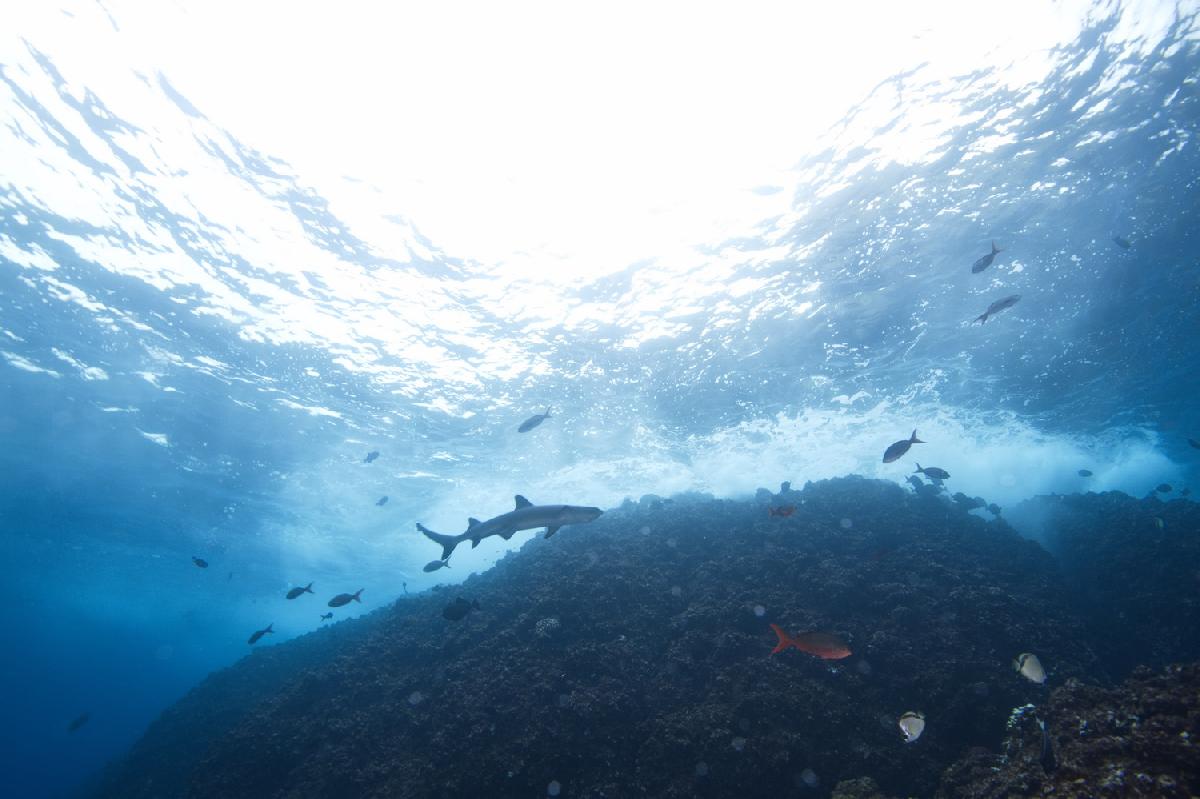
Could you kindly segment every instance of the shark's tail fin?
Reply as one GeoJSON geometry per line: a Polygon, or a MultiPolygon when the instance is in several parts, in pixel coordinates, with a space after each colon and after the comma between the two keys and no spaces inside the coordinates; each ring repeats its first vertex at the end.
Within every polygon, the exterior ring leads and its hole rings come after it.
{"type": "Polygon", "coordinates": [[[425,527],[421,523],[417,523],[417,529],[428,538],[443,547],[443,552],[441,560],[446,560],[450,557],[460,540],[458,536],[447,535],[434,532],[425,527]]]}
{"type": "Polygon", "coordinates": [[[792,639],[784,630],[777,625],[772,623],[770,627],[776,634],[778,638],[778,642],[771,654],[779,653],[790,647],[797,646],[797,642],[792,639]]]}

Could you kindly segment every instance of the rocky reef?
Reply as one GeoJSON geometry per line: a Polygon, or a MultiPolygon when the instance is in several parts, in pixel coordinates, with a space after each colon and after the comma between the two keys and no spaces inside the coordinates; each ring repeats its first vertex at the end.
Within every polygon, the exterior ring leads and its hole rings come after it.
{"type": "MultiPolygon", "coordinates": [[[[1003,519],[971,513],[961,504],[852,476],[733,502],[694,495],[627,503],[588,525],[566,528],[552,539],[534,538],[491,570],[456,586],[405,598],[368,616],[272,649],[305,649],[288,674],[275,669],[259,677],[268,654],[260,651],[205,682],[155,724],[98,792],[101,797],[513,797],[931,796],[964,752],[1000,752],[1014,708],[1044,704],[1052,685],[1061,692],[1118,691],[1091,685],[1104,670],[1058,564],[1040,545],[1019,536],[1003,519]],[[854,652],[843,660],[823,660],[795,649],[773,654],[772,622],[793,633],[814,630],[840,635],[854,652]],[[1019,652],[1036,652],[1051,674],[1046,686],[1017,675],[1011,661],[1019,652]],[[896,720],[910,709],[926,715],[926,730],[917,741],[905,744],[896,720]],[[481,605],[458,622],[442,618],[442,608],[458,595],[481,605]],[[789,515],[770,515],[771,508],[794,508],[789,515]]],[[[950,785],[974,785],[969,767],[955,765],[950,785]]],[[[1055,734],[1065,734],[1069,709],[1051,717],[1055,734]]],[[[1064,743],[1062,774],[1073,773],[1064,743]]]]}

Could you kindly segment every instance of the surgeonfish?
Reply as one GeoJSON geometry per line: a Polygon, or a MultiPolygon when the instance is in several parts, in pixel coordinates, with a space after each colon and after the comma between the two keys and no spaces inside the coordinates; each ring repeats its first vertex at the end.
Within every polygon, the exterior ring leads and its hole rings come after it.
{"type": "Polygon", "coordinates": [[[248,644],[253,645],[266,634],[273,633],[273,623],[268,625],[268,627],[254,632],[248,640],[248,644]]]}
{"type": "Polygon", "coordinates": [[[356,593],[352,594],[343,593],[337,595],[327,603],[329,607],[340,607],[346,605],[352,601],[361,602],[360,596],[364,589],[359,589],[356,593]]]}
{"type": "Polygon", "coordinates": [[[837,660],[850,656],[852,652],[848,645],[839,637],[830,633],[816,632],[806,632],[793,637],[788,635],[782,628],[775,624],[769,625],[777,636],[778,641],[771,654],[775,654],[790,648],[794,648],[822,659],[837,660]]]}
{"type": "Polygon", "coordinates": [[[291,589],[286,593],[286,598],[290,600],[294,599],[305,593],[315,593],[311,590],[313,584],[311,581],[307,586],[303,587],[298,586],[291,589]]]}
{"type": "Polygon", "coordinates": [[[205,559],[200,558],[196,556],[192,556],[192,561],[197,567],[202,568],[208,568],[209,564],[205,559]]]}
{"type": "Polygon", "coordinates": [[[912,743],[919,739],[922,734],[925,727],[925,718],[923,714],[919,712],[909,711],[901,715],[898,721],[898,724],[904,736],[905,743],[912,743]]]}
{"type": "Polygon", "coordinates": [[[1042,665],[1036,655],[1029,653],[1022,653],[1013,661],[1014,669],[1027,679],[1038,684],[1043,684],[1046,679],[1046,674],[1042,665]]]}
{"type": "Polygon", "coordinates": [[[423,571],[427,573],[436,571],[442,568],[449,568],[449,563],[445,560],[435,560],[429,562],[423,567],[423,571]]]}
{"type": "Polygon", "coordinates": [[[991,252],[977,259],[972,266],[971,273],[978,273],[987,269],[993,262],[997,254],[1004,251],[997,247],[993,240],[991,247],[991,252]]]}
{"type": "Polygon", "coordinates": [[[914,428],[910,439],[897,441],[890,445],[886,450],[883,456],[883,463],[889,463],[896,461],[908,451],[912,444],[921,443],[927,443],[917,438],[917,432],[914,428]]]}
{"type": "Polygon", "coordinates": [[[951,475],[946,471],[938,467],[928,467],[922,468],[918,462],[917,467],[914,473],[921,473],[934,480],[947,480],[951,475]]]}
{"type": "Polygon", "coordinates": [[[546,419],[551,418],[551,407],[548,406],[544,414],[535,414],[524,421],[518,428],[518,432],[525,433],[541,425],[546,419]]]}

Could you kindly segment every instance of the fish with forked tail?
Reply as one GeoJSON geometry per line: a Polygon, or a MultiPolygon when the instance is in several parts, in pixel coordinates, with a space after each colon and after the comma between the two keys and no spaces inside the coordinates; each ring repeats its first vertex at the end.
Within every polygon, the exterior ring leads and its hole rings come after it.
{"type": "Polygon", "coordinates": [[[777,636],[778,642],[770,654],[776,654],[791,647],[823,659],[837,660],[850,656],[852,652],[847,643],[837,636],[829,633],[817,632],[806,632],[793,637],[788,635],[784,630],[772,622],[770,626],[777,636]]]}
{"type": "Polygon", "coordinates": [[[977,259],[972,266],[972,273],[979,273],[991,266],[997,254],[1004,250],[996,247],[994,240],[992,244],[991,252],[977,259]]]}
{"type": "Polygon", "coordinates": [[[473,549],[485,538],[495,535],[507,541],[518,531],[545,527],[547,539],[563,526],[590,522],[602,515],[603,511],[596,507],[561,505],[537,506],[522,496],[516,495],[514,510],[485,521],[469,517],[467,530],[459,535],[438,534],[417,522],[417,529],[431,540],[443,547],[442,561],[448,560],[457,545],[465,541],[470,541],[473,549]]]}
{"type": "Polygon", "coordinates": [[[259,640],[266,634],[273,633],[273,623],[268,625],[268,627],[254,632],[249,638],[247,643],[250,645],[254,645],[259,640]]]}
{"type": "Polygon", "coordinates": [[[311,581],[307,586],[301,587],[297,586],[289,590],[286,595],[286,598],[290,600],[295,599],[305,593],[313,593],[312,588],[313,583],[311,581]]]}
{"type": "Polygon", "coordinates": [[[989,317],[1015,305],[1020,300],[1021,296],[1014,294],[1003,298],[990,304],[986,311],[980,316],[976,318],[973,322],[985,323],[989,317]]]}
{"type": "Polygon", "coordinates": [[[950,475],[947,471],[938,467],[926,467],[922,468],[918,462],[917,467],[914,473],[920,473],[925,475],[932,480],[944,480],[949,479],[950,475]]]}
{"type": "Polygon", "coordinates": [[[914,429],[909,439],[895,442],[888,447],[883,456],[883,463],[890,463],[897,460],[901,457],[910,449],[911,445],[925,442],[917,438],[917,431],[914,429]]]}
{"type": "Polygon", "coordinates": [[[551,407],[547,407],[545,413],[532,416],[525,420],[518,428],[518,432],[524,433],[532,430],[542,424],[546,419],[551,418],[551,407]]]}
{"type": "Polygon", "coordinates": [[[346,605],[352,601],[361,603],[361,594],[364,589],[360,589],[353,594],[343,593],[337,595],[328,601],[327,605],[330,607],[340,607],[346,605]]]}

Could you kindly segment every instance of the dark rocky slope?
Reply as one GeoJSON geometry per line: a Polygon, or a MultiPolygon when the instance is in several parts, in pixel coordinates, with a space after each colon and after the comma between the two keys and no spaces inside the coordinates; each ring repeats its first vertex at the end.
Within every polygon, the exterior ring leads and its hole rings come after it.
{"type": "Polygon", "coordinates": [[[944,769],[972,747],[999,749],[1012,708],[1045,699],[1046,689],[1015,674],[1010,660],[1021,651],[1036,652],[1051,672],[1051,683],[1098,674],[1098,664],[1050,555],[1000,521],[986,521],[936,497],[917,497],[892,484],[846,477],[769,500],[798,508],[790,518],[768,518],[767,504],[692,497],[628,504],[588,526],[567,528],[551,540],[538,539],[462,586],[400,601],[361,622],[337,625],[353,633],[308,637],[276,648],[322,645],[290,678],[230,692],[271,654],[260,652],[211,679],[155,725],[100,796],[285,797],[539,796],[558,786],[563,797],[828,795],[836,782],[869,775],[887,795],[933,795],[944,769]],[[772,656],[771,621],[793,632],[817,628],[842,634],[855,650],[848,659],[829,663],[793,650],[772,656]],[[925,712],[929,725],[919,742],[905,745],[894,721],[906,709],[925,712]],[[456,623],[441,618],[441,608],[457,594],[480,601],[483,609],[456,623]],[[175,773],[175,782],[150,777],[175,773]]]}

